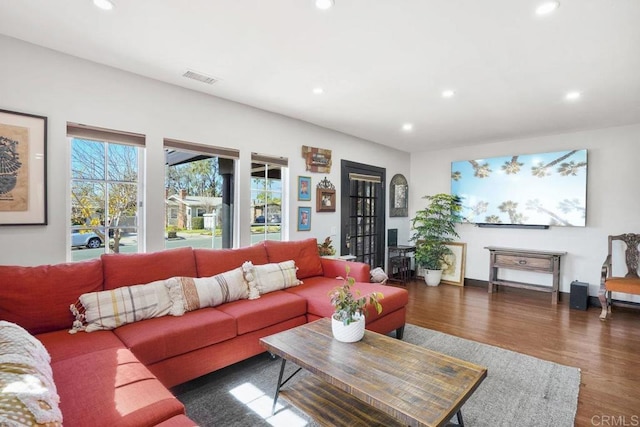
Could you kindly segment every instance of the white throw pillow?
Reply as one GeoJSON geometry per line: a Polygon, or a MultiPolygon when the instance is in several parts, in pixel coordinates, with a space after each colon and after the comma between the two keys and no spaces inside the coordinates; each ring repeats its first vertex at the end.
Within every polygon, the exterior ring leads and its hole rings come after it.
{"type": "Polygon", "coordinates": [[[297,269],[293,260],[283,262],[260,265],[254,265],[250,262],[244,262],[243,267],[245,278],[249,283],[249,288],[259,295],[299,285],[304,283],[297,278],[296,273],[297,269]]]}

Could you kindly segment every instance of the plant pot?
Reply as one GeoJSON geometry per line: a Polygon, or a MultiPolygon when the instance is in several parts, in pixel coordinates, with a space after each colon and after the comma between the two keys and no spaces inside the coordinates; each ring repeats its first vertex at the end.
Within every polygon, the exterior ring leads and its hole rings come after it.
{"type": "Polygon", "coordinates": [[[356,342],[362,339],[364,335],[365,329],[365,318],[363,317],[356,321],[351,322],[350,324],[345,326],[342,321],[336,319],[332,317],[332,332],[335,339],[341,342],[349,343],[356,342]]]}
{"type": "Polygon", "coordinates": [[[442,274],[442,270],[431,270],[425,269],[424,272],[424,277],[425,283],[429,286],[438,286],[441,280],[442,274]]]}

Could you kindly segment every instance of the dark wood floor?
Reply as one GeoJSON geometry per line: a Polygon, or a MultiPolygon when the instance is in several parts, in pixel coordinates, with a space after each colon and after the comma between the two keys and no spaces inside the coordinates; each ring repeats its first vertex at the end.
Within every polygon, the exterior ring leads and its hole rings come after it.
{"type": "Polygon", "coordinates": [[[428,288],[422,281],[416,280],[406,285],[409,292],[407,321],[413,324],[484,343],[497,346],[562,364],[581,368],[581,382],[576,420],[576,426],[640,426],[640,309],[613,307],[613,317],[605,322],[599,321],[600,308],[591,306],[587,311],[569,309],[567,294],[556,307],[551,306],[551,294],[511,288],[501,289],[498,293],[488,294],[486,288],[443,285],[428,288]]]}

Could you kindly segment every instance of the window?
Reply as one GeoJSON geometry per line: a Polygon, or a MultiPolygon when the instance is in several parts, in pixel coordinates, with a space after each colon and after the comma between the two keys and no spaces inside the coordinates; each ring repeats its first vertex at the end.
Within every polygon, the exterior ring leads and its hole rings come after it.
{"type": "Polygon", "coordinates": [[[283,158],[273,158],[252,153],[251,182],[251,240],[252,244],[264,240],[282,240],[283,236],[283,189],[283,179],[288,161],[283,158]]]}
{"type": "Polygon", "coordinates": [[[190,143],[169,139],[164,139],[166,172],[165,177],[165,206],[166,248],[184,247],[205,248],[232,248],[233,236],[232,230],[233,220],[233,178],[235,171],[235,161],[240,153],[236,150],[190,143]]]}
{"type": "Polygon", "coordinates": [[[142,171],[141,152],[144,146],[144,137],[140,135],[130,134],[68,123],[67,130],[71,145],[71,201],[70,210],[71,260],[76,261],[100,257],[101,253],[139,252],[138,242],[141,218],[141,183],[142,171]]]}

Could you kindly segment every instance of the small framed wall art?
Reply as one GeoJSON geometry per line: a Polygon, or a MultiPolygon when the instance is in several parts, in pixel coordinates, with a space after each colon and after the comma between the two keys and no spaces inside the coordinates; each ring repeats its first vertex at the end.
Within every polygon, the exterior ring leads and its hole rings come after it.
{"type": "Polygon", "coordinates": [[[311,201],[311,177],[303,176],[298,176],[298,201],[311,201]]]}
{"type": "Polygon", "coordinates": [[[311,223],[311,207],[298,207],[298,222],[297,231],[310,231],[311,223]]]}
{"type": "Polygon", "coordinates": [[[316,191],[316,212],[336,212],[336,193],[334,185],[325,177],[317,186],[316,191]]]}
{"type": "Polygon", "coordinates": [[[47,117],[40,116],[4,110],[0,110],[0,225],[47,225],[47,117]]]}

